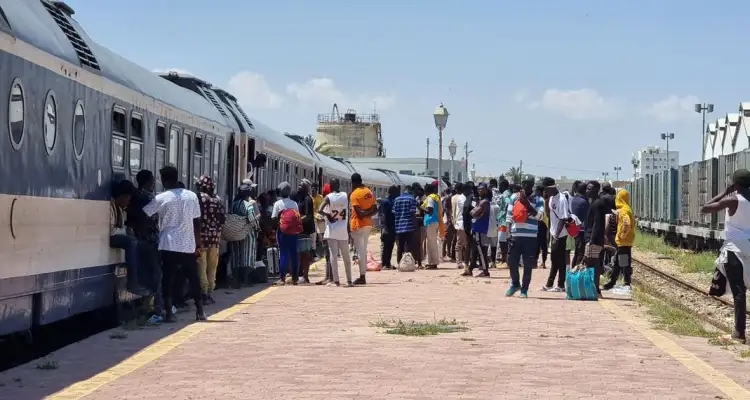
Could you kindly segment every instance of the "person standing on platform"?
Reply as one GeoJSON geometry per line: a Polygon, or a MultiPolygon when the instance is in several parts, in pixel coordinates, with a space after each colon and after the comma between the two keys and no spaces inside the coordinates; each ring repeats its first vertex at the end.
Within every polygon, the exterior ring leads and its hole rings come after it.
{"type": "Polygon", "coordinates": [[[587,267],[595,268],[595,282],[599,296],[601,296],[600,281],[603,268],[602,261],[602,257],[603,247],[605,243],[605,232],[606,216],[610,211],[609,202],[604,198],[600,197],[600,182],[591,180],[587,185],[587,196],[592,200],[586,220],[584,228],[585,240],[586,246],[584,252],[584,262],[587,267]]]}
{"type": "MultiPolygon", "coordinates": [[[[327,223],[327,219],[321,215],[324,224],[322,238],[323,236],[322,242],[324,254],[326,271],[324,279],[315,283],[317,285],[326,285],[334,282],[333,278],[332,267],[330,259],[330,254],[328,246],[328,240],[324,236],[325,231],[325,227],[327,223]]],[[[323,188],[322,193],[323,199],[332,192],[330,183],[326,183],[323,188]]],[[[322,206],[322,201],[317,210],[324,209],[322,210],[326,212],[330,212],[330,205],[327,207],[322,206]]],[[[347,247],[348,245],[348,230],[347,232],[347,247]]],[[[348,201],[348,195],[347,197],[347,203],[348,201]]],[[[347,224],[348,227],[348,221],[347,224]]]]}
{"type": "Polygon", "coordinates": [[[441,203],[437,193],[438,187],[434,183],[425,185],[425,192],[426,196],[422,208],[424,215],[425,239],[426,258],[425,265],[425,269],[437,269],[440,259],[439,239],[440,235],[442,221],[441,220],[441,203]]]}
{"type": "Polygon", "coordinates": [[[473,238],[470,242],[474,245],[470,248],[471,256],[471,263],[468,271],[465,271],[463,275],[471,277],[473,268],[481,268],[482,271],[479,277],[490,277],[488,267],[487,256],[489,244],[489,239],[487,235],[489,229],[491,214],[490,212],[492,193],[484,182],[477,184],[477,196],[475,200],[475,205],[470,212],[472,223],[471,229],[473,238]]]}
{"type": "Polygon", "coordinates": [[[617,192],[615,201],[617,212],[617,225],[615,239],[616,249],[613,268],[611,275],[610,281],[601,288],[604,290],[611,290],[616,284],[620,274],[622,272],[624,279],[624,285],[629,289],[631,285],[632,273],[631,255],[632,257],[632,248],[635,238],[635,231],[633,227],[634,222],[634,218],[632,210],[629,204],[629,191],[622,189],[617,192]]]}
{"type": "Polygon", "coordinates": [[[329,255],[331,275],[331,280],[327,285],[340,286],[340,282],[338,270],[338,258],[340,252],[344,263],[347,282],[347,286],[352,286],[351,262],[349,251],[348,241],[349,233],[347,227],[347,217],[349,208],[348,197],[346,193],[340,191],[340,181],[334,177],[329,183],[330,193],[326,194],[320,207],[316,212],[326,218],[326,228],[324,232],[324,239],[326,240],[329,251],[329,255]]]}
{"type": "Polygon", "coordinates": [[[443,208],[443,218],[446,228],[446,234],[445,239],[442,244],[442,255],[443,259],[447,258],[452,262],[456,263],[455,250],[455,240],[456,236],[452,216],[452,205],[451,203],[452,197],[455,193],[451,189],[447,189],[444,194],[443,198],[441,199],[443,208]]]}
{"type": "Polygon", "coordinates": [[[396,241],[396,231],[395,218],[393,212],[393,206],[395,199],[400,196],[400,190],[398,186],[393,185],[388,188],[388,196],[379,204],[379,218],[381,225],[381,262],[383,269],[395,269],[392,263],[392,257],[393,251],[396,241]]]}
{"type": "Polygon", "coordinates": [[[544,200],[540,197],[534,195],[534,179],[528,176],[521,182],[521,189],[510,206],[509,217],[512,224],[510,233],[508,263],[511,279],[511,285],[505,295],[510,297],[520,290],[522,299],[528,297],[528,290],[531,280],[536,253],[538,246],[537,238],[539,221],[544,218],[544,200]],[[518,269],[523,262],[523,282],[518,269]]]}
{"type": "Polygon", "coordinates": [[[314,259],[314,255],[313,238],[315,234],[315,220],[316,210],[314,208],[314,202],[310,192],[312,184],[308,179],[302,179],[299,184],[297,193],[292,197],[297,203],[302,223],[302,232],[298,236],[297,250],[299,255],[300,271],[300,276],[305,284],[309,284],[309,269],[314,259]]]}
{"type": "Polygon", "coordinates": [[[221,240],[221,231],[225,221],[225,208],[223,200],[215,194],[213,179],[207,175],[202,175],[196,183],[199,193],[200,206],[201,212],[201,241],[203,246],[200,250],[200,256],[198,261],[199,267],[199,275],[201,282],[201,287],[204,304],[214,304],[215,301],[212,296],[213,291],[215,288],[216,274],[219,261],[219,248],[221,240]]]}
{"type": "MultiPolygon", "coordinates": [[[[313,243],[313,248],[312,252],[314,260],[323,256],[323,241],[322,239],[325,228],[325,219],[316,213],[315,214],[315,234],[312,235],[313,243]]],[[[313,201],[313,209],[317,211],[322,203],[324,196],[321,195],[317,184],[313,184],[311,187],[311,194],[313,201]]]]}
{"type": "Polygon", "coordinates": [[[294,286],[298,284],[299,276],[298,235],[290,232],[284,233],[282,227],[284,222],[285,216],[290,223],[295,219],[294,212],[301,225],[301,219],[298,206],[296,202],[290,198],[291,194],[291,185],[285,181],[279,184],[278,189],[280,198],[274,203],[271,216],[278,228],[276,235],[280,258],[279,263],[280,280],[276,283],[279,285],[284,285],[288,269],[291,267],[291,282],[294,286]]]}
{"type": "Polygon", "coordinates": [[[355,173],[351,175],[352,192],[349,203],[351,207],[350,218],[350,223],[351,235],[354,246],[359,255],[358,260],[360,276],[352,283],[355,285],[366,285],[367,247],[372,226],[372,216],[377,213],[377,207],[375,198],[371,190],[363,184],[361,174],[355,173]]]}
{"type": "Polygon", "coordinates": [[[547,195],[549,211],[549,234],[551,238],[551,249],[550,253],[551,265],[549,276],[545,286],[542,290],[554,292],[565,292],[565,279],[567,271],[566,247],[568,235],[566,224],[571,220],[570,207],[568,203],[568,199],[558,188],[554,179],[547,177],[542,180],[542,185],[547,195]],[[555,277],[557,277],[557,287],[554,286],[555,277]]]}
{"type": "Polygon", "coordinates": [[[165,191],[157,195],[142,209],[147,216],[158,214],[160,222],[159,242],[162,264],[162,292],[166,314],[164,322],[176,322],[172,302],[177,290],[182,290],[181,286],[175,285],[176,273],[181,270],[188,280],[190,287],[190,293],[194,300],[196,308],[196,320],[206,320],[201,293],[201,285],[198,273],[198,265],[197,258],[200,254],[199,250],[202,246],[201,239],[201,213],[199,199],[195,193],[183,188],[179,188],[178,171],[175,167],[170,165],[160,169],[161,181],[165,191]]]}
{"type": "Polygon", "coordinates": [[[416,217],[417,208],[420,206],[412,193],[412,187],[407,186],[402,194],[394,200],[392,210],[394,220],[397,244],[397,264],[400,265],[403,254],[407,252],[413,254],[418,245],[417,240],[417,236],[415,232],[418,227],[416,217]]]}
{"type": "Polygon", "coordinates": [[[466,257],[468,241],[467,233],[464,229],[463,216],[463,210],[466,199],[464,191],[464,185],[461,183],[456,183],[455,188],[455,195],[451,198],[452,216],[452,220],[455,231],[455,256],[457,260],[457,268],[463,269],[466,257]]]}
{"type": "Polygon", "coordinates": [[[498,219],[499,230],[498,231],[498,245],[500,253],[500,263],[507,263],[508,247],[508,240],[510,227],[508,223],[507,223],[508,209],[511,203],[512,192],[510,183],[504,179],[499,182],[498,187],[502,194],[498,203],[499,208],[498,219]]]}
{"type": "Polygon", "coordinates": [[[720,296],[724,294],[728,287],[732,294],[734,305],[734,330],[726,339],[741,343],[746,343],[746,283],[750,274],[748,270],[750,259],[750,171],[741,168],[733,173],[732,184],[728,186],[725,191],[712,199],[699,210],[704,214],[714,214],[722,211],[726,212],[724,231],[725,241],[716,260],[717,271],[709,293],[713,295],[720,296]],[[721,275],[726,279],[718,279],[721,275]]]}

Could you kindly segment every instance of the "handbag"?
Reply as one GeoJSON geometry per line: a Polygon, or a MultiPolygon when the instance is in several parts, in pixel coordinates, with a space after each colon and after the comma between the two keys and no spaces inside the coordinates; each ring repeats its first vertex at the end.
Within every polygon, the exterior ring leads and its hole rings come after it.
{"type": "Polygon", "coordinates": [[[252,226],[246,216],[242,216],[234,214],[226,214],[225,222],[222,228],[222,236],[225,241],[230,242],[244,240],[250,232],[252,226]]]}
{"type": "Polygon", "coordinates": [[[566,298],[569,300],[598,300],[598,294],[595,279],[595,268],[578,266],[566,271],[566,298]]]}

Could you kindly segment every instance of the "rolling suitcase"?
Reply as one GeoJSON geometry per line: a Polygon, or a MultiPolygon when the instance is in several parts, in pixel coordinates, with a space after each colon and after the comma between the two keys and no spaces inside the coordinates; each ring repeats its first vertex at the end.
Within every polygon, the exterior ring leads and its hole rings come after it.
{"type": "Polygon", "coordinates": [[[266,251],[267,265],[268,275],[272,277],[279,277],[279,270],[280,258],[279,249],[276,247],[269,247],[266,251]]]}

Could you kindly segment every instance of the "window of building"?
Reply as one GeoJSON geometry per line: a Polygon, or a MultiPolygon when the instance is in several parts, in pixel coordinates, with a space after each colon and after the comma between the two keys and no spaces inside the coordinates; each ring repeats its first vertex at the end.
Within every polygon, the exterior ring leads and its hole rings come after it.
{"type": "Polygon", "coordinates": [[[49,91],[46,97],[44,111],[44,121],[43,130],[45,146],[47,153],[50,155],[54,148],[56,143],[57,129],[56,100],[53,92],[49,91]]]}
{"type": "Polygon", "coordinates": [[[12,145],[17,151],[20,147],[24,138],[25,126],[25,100],[24,91],[20,79],[16,78],[11,85],[9,104],[9,110],[8,114],[9,118],[9,137],[12,145]]]}
{"type": "Polygon", "coordinates": [[[73,135],[72,140],[74,148],[75,157],[79,160],[81,159],[83,154],[85,141],[86,128],[84,110],[84,106],[82,100],[78,100],[74,109],[73,124],[73,135]]]}

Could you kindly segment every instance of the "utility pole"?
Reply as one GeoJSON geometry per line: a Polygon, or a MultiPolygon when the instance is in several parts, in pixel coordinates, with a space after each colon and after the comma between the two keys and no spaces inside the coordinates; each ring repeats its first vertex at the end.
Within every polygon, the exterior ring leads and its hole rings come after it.
{"type": "Polygon", "coordinates": [[[616,176],[616,181],[619,181],[619,174],[622,169],[622,167],[620,166],[615,166],[614,169],[616,176]]]}
{"type": "Polygon", "coordinates": [[[429,170],[429,152],[430,140],[428,136],[426,139],[426,150],[425,169],[425,174],[427,174],[429,170]]]}
{"type": "Polygon", "coordinates": [[[695,104],[695,109],[694,107],[695,112],[702,114],[702,130],[701,134],[702,142],[702,150],[701,159],[705,159],[706,141],[707,140],[706,133],[706,114],[714,111],[714,104],[701,103],[703,104],[699,104],[695,104]]]}
{"type": "Polygon", "coordinates": [[[469,169],[468,156],[469,156],[468,145],[468,141],[466,141],[464,146],[465,154],[465,176],[467,180],[468,179],[469,173],[468,174],[469,169]]]}
{"type": "MultiPolygon", "coordinates": [[[[522,181],[523,179],[523,160],[520,160],[519,167],[519,176],[522,181]]],[[[518,184],[520,184],[520,182],[515,182],[518,184]]]]}

